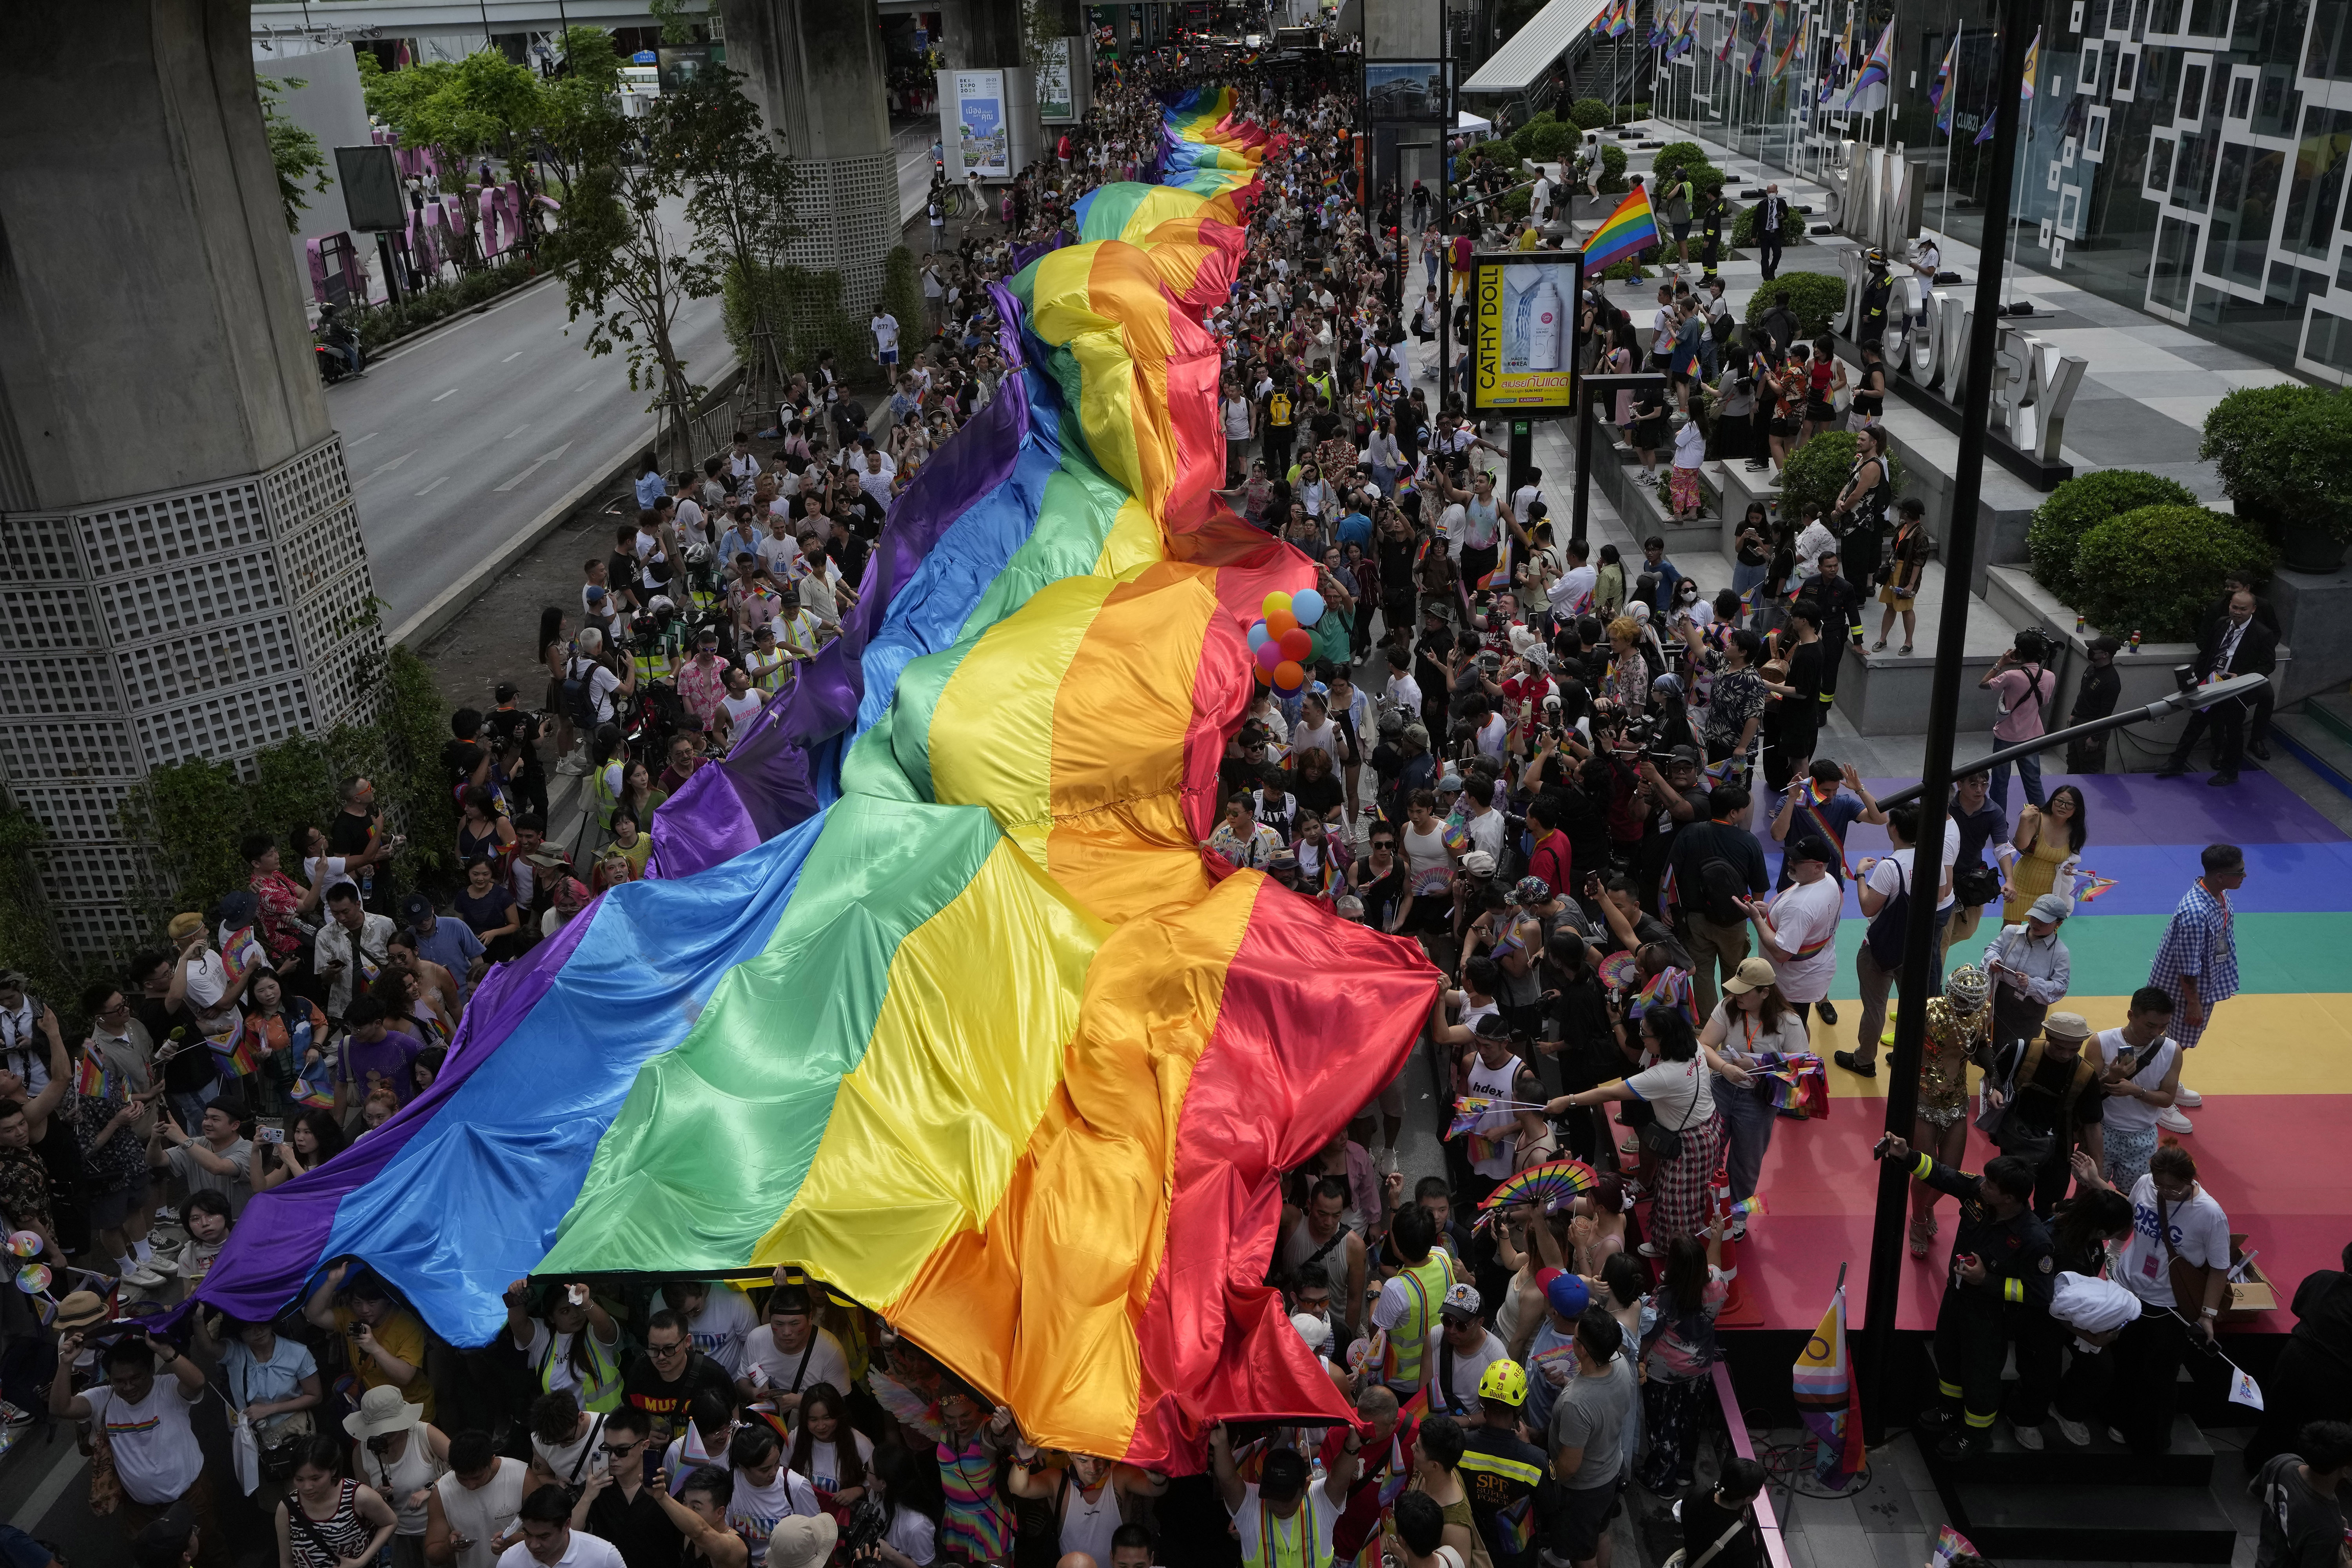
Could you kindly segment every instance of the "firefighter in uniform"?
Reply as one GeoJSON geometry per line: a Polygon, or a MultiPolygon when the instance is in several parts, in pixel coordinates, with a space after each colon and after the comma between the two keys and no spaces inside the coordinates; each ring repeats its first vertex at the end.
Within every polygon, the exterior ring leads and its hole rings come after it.
{"type": "Polygon", "coordinates": [[[1520,1421],[1528,1386],[1523,1367],[1507,1360],[1489,1363],[1478,1384],[1479,1420],[1464,1427],[1465,1449],[1458,1466],[1476,1527],[1496,1568],[1535,1568],[1538,1525],[1538,1492],[1549,1483],[1549,1465],[1544,1451],[1521,1436],[1520,1421]]]}
{"type": "Polygon", "coordinates": [[[1959,1199],[1959,1218],[1933,1339],[1941,1399],[1920,1417],[1920,1428],[1946,1433],[1937,1451],[1947,1458],[1964,1459],[1980,1452],[1999,1409],[2001,1375],[2014,1319],[2048,1311],[2055,1267],[2049,1231],[2030,1208],[2035,1173],[2025,1162],[2006,1154],[1990,1160],[1980,1176],[1965,1173],[1912,1151],[1905,1140],[1889,1134],[1882,1147],[1882,1157],[1896,1162],[1920,1182],[1959,1199]]]}

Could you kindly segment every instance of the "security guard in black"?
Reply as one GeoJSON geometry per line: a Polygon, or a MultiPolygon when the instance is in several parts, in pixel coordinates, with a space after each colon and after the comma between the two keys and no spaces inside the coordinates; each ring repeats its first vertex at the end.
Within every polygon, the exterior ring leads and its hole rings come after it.
{"type": "Polygon", "coordinates": [[[2055,1267],[2049,1232],[2030,1208],[2034,1179],[2032,1168],[2012,1156],[1997,1156],[1979,1175],[1958,1171],[1912,1151],[1903,1139],[1889,1136],[1881,1152],[1927,1185],[1959,1199],[1958,1221],[1933,1339],[1941,1400],[1921,1417],[1921,1426],[1949,1433],[1939,1449],[1950,1458],[1966,1458],[1981,1447],[1999,1410],[2001,1374],[2010,1339],[2021,1319],[2048,1312],[2055,1267]]]}

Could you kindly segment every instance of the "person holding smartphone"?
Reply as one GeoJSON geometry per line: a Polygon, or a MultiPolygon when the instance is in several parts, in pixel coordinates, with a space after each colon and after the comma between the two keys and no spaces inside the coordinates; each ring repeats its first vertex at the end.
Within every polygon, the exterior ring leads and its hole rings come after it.
{"type": "Polygon", "coordinates": [[[451,1564],[456,1568],[493,1568],[502,1552],[521,1540],[517,1517],[523,1497],[528,1466],[521,1460],[498,1454],[489,1433],[471,1428],[450,1436],[447,1447],[448,1470],[437,1479],[426,1500],[425,1556],[428,1562],[451,1564]]]}
{"type": "Polygon", "coordinates": [[[653,1440],[653,1418],[645,1409],[625,1405],[606,1414],[595,1460],[572,1510],[571,1528],[613,1543],[627,1564],[675,1561],[679,1530],[663,1505],[668,1500],[665,1489],[653,1483],[659,1473],[659,1449],[653,1440]]]}
{"type": "Polygon", "coordinates": [[[78,1329],[59,1337],[57,1371],[49,1387],[48,1408],[52,1415],[100,1425],[108,1437],[123,1500],[120,1514],[128,1534],[135,1538],[150,1523],[184,1501],[194,1512],[200,1530],[196,1562],[207,1568],[229,1568],[230,1556],[203,1454],[192,1427],[191,1413],[207,1388],[205,1373],[173,1345],[151,1340],[142,1330],[133,1328],[107,1342],[99,1356],[105,1381],[80,1394],[73,1391],[74,1367],[89,1336],[78,1329]],[[171,1373],[169,1385],[158,1382],[158,1370],[171,1373]]]}

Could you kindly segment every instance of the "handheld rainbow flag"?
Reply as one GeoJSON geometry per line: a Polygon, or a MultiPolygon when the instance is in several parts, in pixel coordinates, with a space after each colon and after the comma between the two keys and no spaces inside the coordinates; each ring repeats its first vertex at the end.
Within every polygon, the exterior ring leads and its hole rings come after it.
{"type": "Polygon", "coordinates": [[[1446,1135],[1450,1139],[1475,1131],[1477,1123],[1489,1114],[1544,1110],[1544,1102],[1528,1102],[1495,1096],[1465,1095],[1455,1098],[1454,1115],[1446,1135]]]}
{"type": "Polygon", "coordinates": [[[1653,1007],[1663,1005],[1680,1008],[1696,1026],[1700,1021],[1696,1016],[1691,973],[1672,966],[1662,970],[1641,989],[1629,1011],[1629,1016],[1638,1017],[1653,1007]]]}
{"type": "Polygon", "coordinates": [[[1958,39],[1957,34],[1939,66],[1928,94],[1930,104],[1936,110],[1935,121],[1936,128],[1948,135],[1951,130],[1952,105],[1948,100],[1957,52],[1958,39]]]}
{"type": "Polygon", "coordinates": [[[1585,268],[1588,274],[1594,273],[1657,244],[1659,231],[1646,191],[1637,185],[1585,241],[1585,268]]]}
{"type": "Polygon", "coordinates": [[[1532,1544],[1535,1533],[1532,1508],[1533,1492],[1517,1502],[1499,1511],[1496,1516],[1499,1536],[1512,1555],[1524,1554],[1532,1544]]]}
{"type": "Polygon", "coordinates": [[[1565,1205],[1578,1194],[1593,1189],[1599,1180],[1591,1166],[1573,1158],[1564,1158],[1518,1171],[1503,1180],[1479,1205],[1478,1225],[1486,1225],[1507,1207],[1523,1204],[1538,1205],[1548,1213],[1565,1205]]]}
{"type": "Polygon", "coordinates": [[[1732,1215],[1759,1216],[1766,1212],[1766,1204],[1762,1194],[1753,1194],[1732,1205],[1729,1211],[1732,1215]]]}
{"type": "Polygon", "coordinates": [[[1818,1438],[1814,1475],[1825,1485],[1842,1490],[1864,1468],[1865,1462],[1858,1391],[1848,1353],[1844,1268],[1842,1264],[1832,1303],[1794,1366],[1792,1377],[1794,1397],[1805,1425],[1818,1438]]]}
{"type": "Polygon", "coordinates": [[[2078,904],[2093,901],[2118,885],[2117,879],[2102,877],[2091,870],[2084,869],[2078,873],[2074,899],[2078,904]]]}
{"type": "Polygon", "coordinates": [[[1892,70],[1892,37],[1895,24],[1891,19],[1849,89],[1843,109],[1845,112],[1867,114],[1876,112],[1885,107],[1892,70]]]}
{"type": "Polygon", "coordinates": [[[77,1095],[84,1098],[103,1099],[108,1097],[110,1073],[98,1059],[94,1052],[84,1050],[78,1063],[73,1086],[77,1095]]]}

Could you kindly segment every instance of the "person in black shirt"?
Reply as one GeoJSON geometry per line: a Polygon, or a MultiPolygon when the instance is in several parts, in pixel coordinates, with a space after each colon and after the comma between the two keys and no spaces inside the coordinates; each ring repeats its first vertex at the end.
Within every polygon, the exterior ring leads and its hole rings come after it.
{"type": "MultiPolygon", "coordinates": [[[[2114,668],[2114,659],[2121,646],[2114,637],[2103,634],[2086,644],[2087,662],[2069,717],[2070,726],[2083,724],[2113,714],[2120,696],[2120,675],[2114,668]]],[[[2106,772],[2107,731],[2068,742],[2066,771],[2073,773],[2106,772]]],[[[2258,700],[2258,707],[2268,702],[2271,690],[2266,687],[2258,700]]]]}
{"type": "MultiPolygon", "coordinates": [[[[1573,899],[1563,899],[1563,910],[1549,940],[1539,975],[1539,997],[1547,1020],[1538,1064],[1548,1099],[1594,1088],[1620,1073],[1608,995],[1598,973],[1595,944],[1587,940],[1581,910],[1573,899]]],[[[1571,1114],[1561,1120],[1570,1151],[1589,1163],[1608,1145],[1604,1114],[1571,1114]]]]}
{"type": "Polygon", "coordinates": [[[2347,1244],[2340,1256],[2338,1270],[2317,1269],[2305,1277],[2295,1290],[2291,1305],[2296,1322],[2270,1377],[2263,1382],[2264,1409],[2258,1431],[2244,1451],[2248,1468],[2252,1471],[2277,1454],[2292,1449],[2305,1421],[2336,1417],[2352,1407],[2352,1244],[2347,1244]]]}
{"type": "Polygon", "coordinates": [[[1939,1403],[1920,1415],[1919,1428],[1946,1434],[1937,1450],[1945,1458],[1966,1459],[1980,1452],[1999,1409],[2010,1335],[2031,1332],[2029,1319],[2048,1314],[2055,1264],[2048,1229],[2027,1207],[2034,1184],[2032,1169],[2022,1160],[2005,1154],[1992,1159],[1979,1176],[1958,1171],[1912,1151],[1906,1140],[1889,1134],[1877,1152],[1927,1184],[1960,1199],[1958,1221],[1935,1331],[1935,1359],[1938,1371],[1939,1403]]]}
{"type": "MultiPolygon", "coordinates": [[[[340,789],[341,809],[327,827],[328,856],[348,860],[374,855],[383,831],[382,810],[375,803],[374,785],[366,776],[354,775],[344,780],[340,789]]],[[[358,881],[363,905],[375,913],[391,913],[392,879],[387,872],[380,868],[378,857],[364,867],[348,867],[358,881]]]]}
{"type": "Polygon", "coordinates": [[[522,809],[545,816],[548,812],[546,773],[536,747],[545,721],[540,715],[515,708],[517,687],[502,681],[493,689],[497,706],[484,719],[497,755],[510,763],[509,775],[522,809]]]}
{"type": "Polygon", "coordinates": [[[687,1408],[697,1394],[708,1391],[732,1404],[734,1383],[716,1361],[693,1347],[690,1330],[683,1315],[666,1308],[647,1320],[646,1333],[646,1352],[634,1361],[623,1376],[625,1404],[646,1412],[653,1421],[656,1438],[664,1445],[681,1428],[687,1408]]]}
{"type": "Polygon", "coordinates": [[[1994,1140],[2002,1152],[2022,1158],[2035,1172],[2032,1209],[2046,1219],[2071,1183],[2071,1152],[2078,1142],[2098,1168],[2104,1168],[2103,1106],[2106,1097],[2095,1064],[2082,1050],[2090,1026],[2078,1014],[2053,1011],[2043,1019],[2042,1041],[1997,1041],[1984,1096],[1988,1110],[2009,1103],[1994,1140]]]}
{"type": "Polygon", "coordinates": [[[1824,709],[1834,696],[1844,645],[1851,643],[1859,647],[1863,637],[1862,590],[1840,574],[1840,557],[1835,551],[1827,551],[1818,558],[1816,575],[1804,580],[1798,594],[1801,600],[1810,599],[1820,607],[1822,640],[1819,693],[1824,709]]]}
{"type": "Polygon", "coordinates": [[[625,1405],[607,1415],[598,1441],[601,1447],[572,1512],[572,1526],[613,1544],[628,1568],[669,1568],[678,1562],[679,1531],[647,1480],[657,1466],[658,1455],[652,1446],[652,1417],[642,1408],[625,1405]],[[646,1462],[652,1454],[656,1465],[646,1462]]]}
{"type": "Polygon", "coordinates": [[[1668,863],[1697,968],[1693,972],[1694,1005],[1702,1019],[1712,1016],[1717,1000],[1717,966],[1728,980],[1749,952],[1745,910],[1737,901],[1743,888],[1748,898],[1762,899],[1769,889],[1769,879],[1760,845],[1747,825],[1752,807],[1748,790],[1736,784],[1725,784],[1701,798],[1706,802],[1706,819],[1684,827],[1674,836],[1668,863]]]}
{"type": "MultiPolygon", "coordinates": [[[[1549,1479],[1547,1455],[1521,1435],[1520,1423],[1527,1390],[1526,1373],[1517,1363],[1507,1360],[1488,1364],[1478,1385],[1479,1420],[1463,1428],[1464,1451],[1457,1468],[1469,1501],[1472,1517],[1496,1568],[1534,1568],[1538,1554],[1532,1541],[1525,1551],[1512,1550],[1512,1526],[1535,1510],[1540,1523],[1549,1522],[1560,1489],[1549,1479]]],[[[1538,1528],[1538,1539],[1548,1533],[1538,1528]]]]}
{"type": "Polygon", "coordinates": [[[1754,1500],[1765,1483],[1766,1474],[1761,1465],[1750,1458],[1733,1457],[1725,1459],[1718,1482],[1711,1491],[1695,1489],[1675,1503],[1675,1516],[1681,1528],[1683,1568],[1762,1568],[1765,1559],[1760,1532],[1754,1516],[1754,1500]]]}

